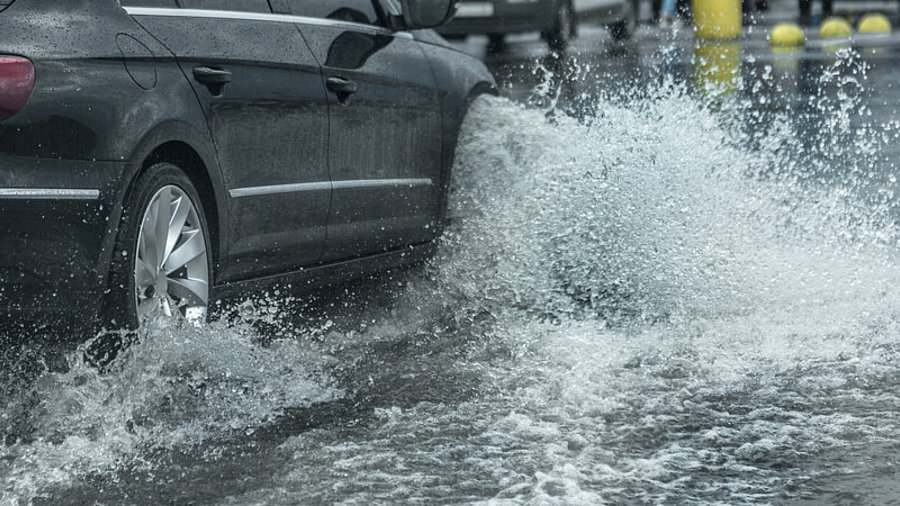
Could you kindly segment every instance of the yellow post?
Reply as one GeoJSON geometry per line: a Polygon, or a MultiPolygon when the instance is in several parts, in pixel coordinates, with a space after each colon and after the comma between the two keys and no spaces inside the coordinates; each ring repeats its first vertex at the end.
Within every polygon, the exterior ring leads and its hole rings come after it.
{"type": "Polygon", "coordinates": [[[721,98],[737,91],[740,83],[740,47],[739,43],[719,42],[701,42],[695,47],[694,68],[694,78],[697,91],[702,95],[713,98],[721,98]]]}
{"type": "Polygon", "coordinates": [[[692,4],[694,20],[694,30],[697,38],[708,40],[728,40],[737,38],[741,35],[742,21],[741,0],[692,0],[692,4]]]}

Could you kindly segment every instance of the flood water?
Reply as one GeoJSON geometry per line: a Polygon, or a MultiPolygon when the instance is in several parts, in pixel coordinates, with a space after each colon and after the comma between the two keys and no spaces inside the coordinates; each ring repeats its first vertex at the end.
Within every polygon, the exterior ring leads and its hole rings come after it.
{"type": "Polygon", "coordinates": [[[900,216],[897,198],[898,38],[774,55],[757,36],[739,46],[696,47],[678,37],[647,33],[630,46],[584,39],[569,58],[534,56],[536,43],[525,42],[487,60],[503,84],[503,95],[474,102],[458,148],[451,202],[453,221],[434,258],[424,266],[310,294],[257,293],[220,321],[201,329],[160,321],[143,330],[142,340],[101,374],[70,351],[64,365],[45,360],[37,343],[7,354],[0,392],[0,492],[3,504],[318,504],[322,503],[649,504],[862,504],[900,501],[900,216]]]}

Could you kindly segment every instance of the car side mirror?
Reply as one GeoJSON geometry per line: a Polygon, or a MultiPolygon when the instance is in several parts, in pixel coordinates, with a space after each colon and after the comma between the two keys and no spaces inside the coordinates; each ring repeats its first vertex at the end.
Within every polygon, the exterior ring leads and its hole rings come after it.
{"type": "Polygon", "coordinates": [[[403,14],[399,15],[391,15],[391,28],[395,30],[409,30],[433,28],[440,26],[448,22],[455,13],[456,0],[399,0],[399,7],[396,0],[388,0],[382,3],[390,14],[403,14]],[[398,6],[400,13],[396,13],[398,6]]]}

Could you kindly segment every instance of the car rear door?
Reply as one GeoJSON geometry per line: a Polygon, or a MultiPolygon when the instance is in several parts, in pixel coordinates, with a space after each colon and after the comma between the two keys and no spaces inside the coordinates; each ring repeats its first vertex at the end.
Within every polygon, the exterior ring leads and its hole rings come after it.
{"type": "Polygon", "coordinates": [[[437,211],[440,174],[441,137],[439,101],[431,69],[416,41],[407,33],[394,33],[384,28],[371,0],[273,0],[273,9],[285,8],[297,18],[297,26],[323,69],[324,84],[328,91],[330,121],[329,166],[333,184],[333,195],[324,260],[331,261],[393,250],[432,239],[437,211]]]}
{"type": "Polygon", "coordinates": [[[147,8],[129,10],[132,16],[174,53],[179,65],[190,82],[204,110],[215,144],[228,193],[230,222],[220,225],[227,237],[219,268],[222,282],[296,269],[320,261],[323,253],[331,191],[327,160],[328,112],[319,66],[293,23],[284,16],[272,15],[267,0],[180,0],[181,9],[147,8]]]}

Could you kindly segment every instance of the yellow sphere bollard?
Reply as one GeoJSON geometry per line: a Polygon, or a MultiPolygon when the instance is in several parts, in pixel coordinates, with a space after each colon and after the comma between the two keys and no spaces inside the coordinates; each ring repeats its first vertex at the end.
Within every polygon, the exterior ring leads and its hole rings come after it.
{"type": "Polygon", "coordinates": [[[713,40],[728,40],[737,38],[741,36],[742,23],[741,0],[692,0],[695,36],[700,39],[713,40]]]}
{"type": "Polygon", "coordinates": [[[876,14],[868,14],[862,17],[858,25],[858,31],[861,33],[891,33],[891,24],[887,17],[882,14],[874,13],[876,14]]]}
{"type": "Polygon", "coordinates": [[[841,18],[828,18],[822,25],[819,33],[821,38],[825,39],[850,37],[852,34],[852,27],[847,21],[841,18]]]}
{"type": "Polygon", "coordinates": [[[777,47],[792,47],[804,45],[806,39],[803,31],[796,23],[780,23],[773,28],[769,35],[770,45],[777,47]]]}

